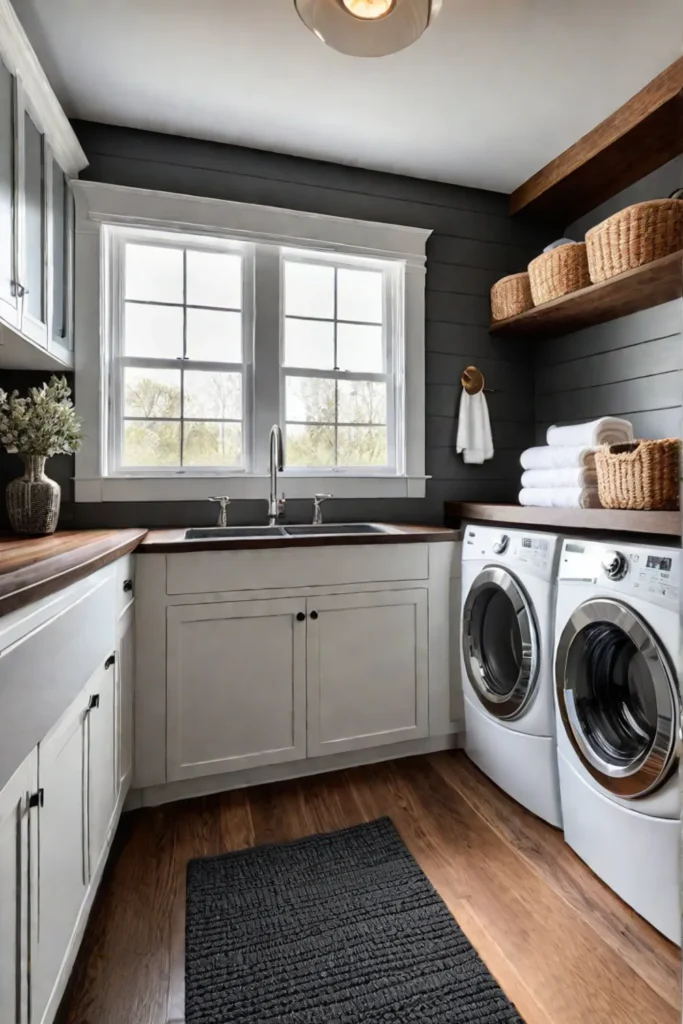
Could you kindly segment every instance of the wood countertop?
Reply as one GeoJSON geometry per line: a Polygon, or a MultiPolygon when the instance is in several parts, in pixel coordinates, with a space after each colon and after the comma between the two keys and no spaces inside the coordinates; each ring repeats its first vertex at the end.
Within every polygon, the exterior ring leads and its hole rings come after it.
{"type": "Polygon", "coordinates": [[[641,533],[661,537],[681,537],[682,516],[680,511],[652,511],[531,507],[515,505],[446,502],[446,522],[452,525],[459,525],[462,520],[472,520],[485,522],[573,531],[601,531],[605,533],[641,533]]]}
{"type": "Polygon", "coordinates": [[[42,538],[22,538],[8,534],[0,534],[0,617],[64,588],[96,571],[135,549],[148,532],[144,529],[98,530],[66,531],[42,538]]]}
{"type": "Polygon", "coordinates": [[[139,547],[139,553],[174,553],[204,551],[262,550],[267,549],[275,550],[287,547],[329,547],[336,546],[443,542],[461,540],[460,530],[444,527],[424,526],[400,524],[380,524],[392,527],[393,533],[306,536],[233,538],[186,540],[185,529],[151,530],[139,547]]]}

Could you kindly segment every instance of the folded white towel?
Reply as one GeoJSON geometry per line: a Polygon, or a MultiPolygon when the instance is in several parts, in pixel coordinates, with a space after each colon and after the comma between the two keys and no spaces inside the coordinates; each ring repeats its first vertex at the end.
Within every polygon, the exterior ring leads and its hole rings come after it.
{"type": "Polygon", "coordinates": [[[521,481],[522,488],[540,488],[597,487],[597,470],[583,467],[581,468],[534,469],[527,470],[522,474],[521,481]]]}
{"type": "Polygon", "coordinates": [[[546,253],[566,244],[576,244],[575,240],[563,237],[545,246],[542,253],[546,253]]]}
{"type": "Polygon", "coordinates": [[[522,453],[520,460],[522,467],[526,470],[534,469],[565,468],[595,468],[595,447],[578,445],[574,446],[552,446],[546,445],[528,449],[522,453]]]}
{"type": "Polygon", "coordinates": [[[626,443],[633,440],[633,427],[629,420],[606,416],[590,422],[560,427],[551,425],[547,432],[547,444],[551,446],[563,446],[574,445],[597,446],[604,444],[626,443]]]}
{"type": "Polygon", "coordinates": [[[597,488],[564,487],[562,488],[525,488],[521,490],[519,497],[519,504],[526,506],[581,508],[602,508],[598,495],[597,488]]]}
{"type": "Polygon", "coordinates": [[[460,402],[456,448],[458,454],[462,453],[464,462],[470,464],[481,464],[486,460],[492,458],[494,453],[492,434],[486,398],[482,391],[474,395],[470,395],[463,389],[460,402]]]}

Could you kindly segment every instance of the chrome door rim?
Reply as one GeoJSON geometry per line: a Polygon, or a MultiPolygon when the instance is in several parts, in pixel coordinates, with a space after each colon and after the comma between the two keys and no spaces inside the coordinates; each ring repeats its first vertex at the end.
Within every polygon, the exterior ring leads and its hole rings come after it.
{"type": "Polygon", "coordinates": [[[565,626],[558,642],[555,666],[555,676],[558,705],[565,730],[575,752],[588,772],[610,793],[628,799],[645,796],[660,786],[669,776],[677,761],[678,740],[679,702],[675,675],[666,652],[658,639],[645,620],[627,605],[615,599],[588,599],[575,609],[565,626]],[[574,643],[587,624],[605,622],[618,626],[627,634],[648,665],[657,707],[657,730],[649,749],[625,766],[617,766],[603,759],[585,737],[576,705],[575,680],[568,679],[568,664],[574,643]]]}
{"type": "Polygon", "coordinates": [[[523,713],[535,691],[539,672],[539,648],[538,633],[531,604],[520,582],[507,570],[501,567],[490,566],[481,571],[472,584],[463,607],[462,630],[462,652],[468,678],[480,702],[494,717],[504,720],[514,720],[523,713]],[[487,686],[485,674],[475,652],[472,634],[472,617],[476,602],[485,590],[498,588],[504,592],[513,606],[520,631],[522,643],[522,661],[518,677],[511,691],[505,695],[496,694],[487,686]]]}

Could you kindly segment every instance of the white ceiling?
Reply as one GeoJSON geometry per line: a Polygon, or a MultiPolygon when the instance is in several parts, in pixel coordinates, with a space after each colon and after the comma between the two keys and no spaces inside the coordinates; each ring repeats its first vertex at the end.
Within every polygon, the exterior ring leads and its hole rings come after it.
{"type": "Polygon", "coordinates": [[[343,56],[321,44],[301,23],[290,0],[15,0],[15,8],[69,116],[233,143],[508,192],[595,125],[680,55],[683,36],[682,0],[445,0],[441,15],[416,45],[391,57],[367,60],[343,56]]]}

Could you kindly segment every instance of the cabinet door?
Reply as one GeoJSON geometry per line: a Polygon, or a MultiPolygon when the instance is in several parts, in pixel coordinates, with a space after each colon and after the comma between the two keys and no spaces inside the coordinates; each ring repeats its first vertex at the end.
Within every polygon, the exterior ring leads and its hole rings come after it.
{"type": "Polygon", "coordinates": [[[28,980],[30,875],[29,796],[37,791],[37,751],[33,751],[0,793],[0,1020],[5,1024],[29,1024],[28,980]]]}
{"type": "Polygon", "coordinates": [[[72,196],[68,179],[50,152],[48,182],[50,192],[49,213],[50,220],[48,261],[49,277],[49,318],[50,328],[49,347],[58,358],[69,361],[72,347],[71,308],[72,281],[71,276],[73,219],[71,212],[72,196]]]}
{"type": "Polygon", "coordinates": [[[39,784],[42,789],[43,803],[38,809],[38,913],[32,936],[31,979],[32,1021],[41,1021],[56,985],[86,892],[87,882],[87,828],[86,775],[87,694],[83,693],[71,706],[60,721],[39,746],[39,784]]]}
{"type": "Polygon", "coordinates": [[[46,213],[47,202],[46,187],[46,150],[44,133],[39,128],[21,88],[18,112],[19,174],[20,188],[19,192],[20,242],[21,329],[26,336],[40,344],[47,346],[47,299],[46,276],[47,248],[46,213]]]}
{"type": "Polygon", "coordinates": [[[276,599],[271,600],[171,607],[167,613],[167,777],[171,781],[299,759],[306,756],[305,723],[305,599],[276,599]]]}
{"type": "Polygon", "coordinates": [[[308,756],[315,756],[365,748],[424,737],[428,734],[428,654],[427,591],[415,589],[308,598],[307,667],[308,691],[308,756]]]}
{"type": "Polygon", "coordinates": [[[0,59],[0,317],[12,326],[18,326],[18,302],[15,285],[16,277],[16,230],[15,213],[16,209],[15,126],[16,102],[14,77],[0,59]]]}
{"type": "Polygon", "coordinates": [[[134,737],[134,602],[119,617],[116,668],[117,753],[117,766],[118,794],[127,792],[132,780],[134,737]]]}
{"type": "Polygon", "coordinates": [[[97,870],[105,848],[117,800],[118,790],[116,771],[115,656],[111,655],[88,683],[89,696],[87,722],[87,761],[88,767],[87,782],[88,804],[88,882],[92,879],[97,870]]]}

